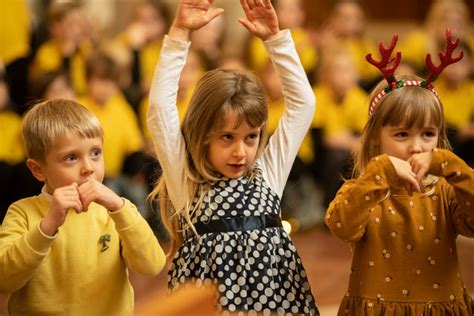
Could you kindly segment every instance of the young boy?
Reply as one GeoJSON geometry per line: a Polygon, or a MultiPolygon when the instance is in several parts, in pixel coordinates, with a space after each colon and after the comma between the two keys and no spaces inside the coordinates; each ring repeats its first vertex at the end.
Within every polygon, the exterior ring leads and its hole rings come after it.
{"type": "Polygon", "coordinates": [[[11,205],[0,229],[0,291],[10,293],[9,308],[10,315],[128,315],[133,313],[134,303],[133,290],[128,278],[128,268],[142,275],[153,276],[160,272],[165,262],[165,256],[151,229],[132,203],[118,196],[101,183],[104,177],[103,140],[103,130],[97,118],[88,110],[74,101],[62,99],[53,99],[36,105],[25,115],[22,131],[28,157],[27,164],[33,175],[44,184],[41,194],[18,201],[11,205]]]}

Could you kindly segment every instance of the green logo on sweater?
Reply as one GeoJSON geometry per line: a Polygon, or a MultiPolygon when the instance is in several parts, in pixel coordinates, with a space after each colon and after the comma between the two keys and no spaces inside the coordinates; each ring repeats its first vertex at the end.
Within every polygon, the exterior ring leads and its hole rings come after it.
{"type": "Polygon", "coordinates": [[[100,236],[98,243],[101,244],[101,252],[103,252],[109,249],[108,243],[110,242],[111,238],[110,234],[105,234],[100,236]]]}

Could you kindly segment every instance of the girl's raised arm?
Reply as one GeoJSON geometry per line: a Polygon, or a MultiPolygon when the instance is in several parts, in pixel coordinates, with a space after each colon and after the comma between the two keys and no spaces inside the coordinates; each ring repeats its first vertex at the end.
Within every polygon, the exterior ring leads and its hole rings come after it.
{"type": "Polygon", "coordinates": [[[246,19],[240,17],[239,21],[248,31],[265,41],[270,39],[274,36],[278,34],[280,30],[277,15],[271,3],[271,0],[239,0],[246,15],[246,19]]]}
{"type": "Polygon", "coordinates": [[[225,9],[211,7],[214,1],[215,0],[181,0],[178,6],[175,18],[168,35],[174,38],[186,41],[189,41],[189,37],[190,33],[206,25],[215,18],[223,13],[225,9]]]}

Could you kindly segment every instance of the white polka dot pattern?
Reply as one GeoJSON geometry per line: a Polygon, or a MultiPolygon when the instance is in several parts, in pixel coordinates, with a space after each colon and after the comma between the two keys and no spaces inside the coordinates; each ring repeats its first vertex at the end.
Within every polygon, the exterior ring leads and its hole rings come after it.
{"type": "MultiPolygon", "coordinates": [[[[197,280],[212,280],[218,284],[219,299],[218,304],[219,309],[232,312],[239,311],[249,314],[253,312],[265,315],[274,314],[319,315],[300,257],[286,232],[280,226],[246,231],[235,231],[220,233],[207,233],[198,237],[189,232],[184,235],[185,240],[172,262],[168,275],[170,291],[176,290],[183,282],[193,281],[199,287],[197,280]]],[[[192,221],[196,223],[225,218],[256,216],[268,214],[280,214],[280,199],[267,185],[261,176],[257,176],[250,182],[244,178],[216,181],[207,195],[200,209],[195,212],[192,221]]]]}

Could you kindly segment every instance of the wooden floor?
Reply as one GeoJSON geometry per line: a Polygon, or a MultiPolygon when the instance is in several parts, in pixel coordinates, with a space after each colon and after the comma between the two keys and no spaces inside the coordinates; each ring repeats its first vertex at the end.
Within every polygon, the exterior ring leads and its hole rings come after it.
{"type": "MultiPolygon", "coordinates": [[[[293,234],[292,238],[296,246],[306,268],[311,286],[321,312],[322,316],[333,316],[337,311],[337,305],[344,294],[347,286],[351,256],[348,244],[336,239],[324,228],[315,228],[308,231],[293,234]]],[[[151,301],[157,301],[166,295],[166,270],[157,277],[152,279],[130,275],[135,289],[137,310],[151,301]]],[[[470,292],[474,293],[474,254],[474,239],[460,238],[458,243],[462,274],[467,288],[470,292]]],[[[1,316],[6,316],[5,299],[0,297],[0,312],[1,316]]]]}

